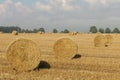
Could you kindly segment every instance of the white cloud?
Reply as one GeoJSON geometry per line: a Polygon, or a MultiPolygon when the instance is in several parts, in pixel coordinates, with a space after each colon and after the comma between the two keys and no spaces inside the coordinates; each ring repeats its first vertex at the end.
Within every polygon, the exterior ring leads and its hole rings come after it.
{"type": "Polygon", "coordinates": [[[5,5],[0,4],[0,15],[4,14],[6,11],[5,7],[3,6],[5,5]]]}
{"type": "Polygon", "coordinates": [[[120,2],[120,0],[106,0],[106,2],[110,3],[108,4],[116,3],[120,2]]]}
{"type": "Polygon", "coordinates": [[[74,10],[75,8],[75,6],[68,4],[72,1],[68,0],[70,1],[66,0],[61,0],[62,2],[62,6],[63,10],[74,10]]]}
{"type": "Polygon", "coordinates": [[[6,0],[2,3],[0,3],[0,15],[7,17],[14,16],[18,14],[23,15],[30,13],[34,12],[33,11],[33,10],[29,8],[26,6],[25,6],[20,2],[16,2],[16,3],[11,0],[6,0]]]}
{"type": "Polygon", "coordinates": [[[86,0],[86,2],[91,3],[89,4],[93,5],[98,1],[96,0],[86,0]]]}
{"type": "Polygon", "coordinates": [[[108,6],[108,4],[107,0],[85,0],[86,2],[90,4],[90,8],[96,8],[102,6],[108,6]]]}
{"type": "Polygon", "coordinates": [[[28,14],[33,12],[33,10],[25,6],[20,2],[16,2],[18,3],[15,3],[16,10],[20,13],[24,14],[28,14]]]}
{"type": "Polygon", "coordinates": [[[12,4],[13,3],[12,0],[5,0],[5,3],[8,4],[12,4]]]}
{"type": "Polygon", "coordinates": [[[97,4],[110,5],[111,4],[120,2],[120,0],[84,0],[87,2],[91,5],[92,5],[92,6],[97,4]]]}
{"type": "Polygon", "coordinates": [[[81,7],[76,5],[71,4],[76,1],[72,0],[55,0],[57,1],[54,0],[54,2],[57,2],[53,4],[59,3],[57,4],[60,4],[58,6],[63,10],[67,11],[71,11],[77,9],[81,9],[81,7]]]}
{"type": "Polygon", "coordinates": [[[5,16],[9,14],[10,17],[12,14],[12,12],[8,9],[10,9],[10,5],[14,4],[13,3],[11,0],[5,0],[4,2],[0,4],[0,15],[5,16]]]}
{"type": "Polygon", "coordinates": [[[105,0],[101,0],[101,3],[105,5],[107,4],[107,1],[105,0]]]}
{"type": "Polygon", "coordinates": [[[53,7],[49,5],[45,5],[40,2],[36,2],[35,5],[36,8],[41,10],[50,11],[52,8],[53,7]]]}

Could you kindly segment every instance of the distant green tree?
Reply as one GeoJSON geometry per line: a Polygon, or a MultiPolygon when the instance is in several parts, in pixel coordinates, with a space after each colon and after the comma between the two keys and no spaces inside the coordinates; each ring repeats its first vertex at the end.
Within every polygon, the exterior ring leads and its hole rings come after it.
{"type": "Polygon", "coordinates": [[[24,31],[27,33],[29,33],[29,30],[27,29],[24,31]]]}
{"type": "Polygon", "coordinates": [[[22,34],[23,33],[27,31],[24,29],[21,30],[22,34]]]}
{"type": "Polygon", "coordinates": [[[53,33],[58,33],[58,30],[57,29],[53,29],[53,33]]]}
{"type": "Polygon", "coordinates": [[[106,28],[105,31],[105,33],[111,33],[111,29],[110,28],[106,28]]]}
{"type": "Polygon", "coordinates": [[[37,29],[33,29],[33,33],[35,33],[39,31],[37,29]]]}
{"type": "Polygon", "coordinates": [[[40,28],[40,29],[37,30],[43,32],[45,33],[45,29],[44,28],[40,28]]]}
{"type": "Polygon", "coordinates": [[[119,29],[118,28],[114,28],[112,32],[115,33],[120,33],[119,29]]]}
{"type": "Polygon", "coordinates": [[[62,33],[64,33],[64,31],[59,32],[62,33]]]}
{"type": "Polygon", "coordinates": [[[99,28],[99,32],[104,33],[104,29],[103,28],[99,28]]]}
{"type": "Polygon", "coordinates": [[[65,33],[69,33],[69,30],[65,29],[63,32],[65,33]]]}
{"type": "Polygon", "coordinates": [[[10,33],[15,30],[18,32],[21,32],[21,28],[16,26],[0,26],[0,31],[6,33],[10,33]]]}
{"type": "Polygon", "coordinates": [[[96,26],[91,26],[89,32],[96,33],[97,31],[97,30],[96,26]]]}

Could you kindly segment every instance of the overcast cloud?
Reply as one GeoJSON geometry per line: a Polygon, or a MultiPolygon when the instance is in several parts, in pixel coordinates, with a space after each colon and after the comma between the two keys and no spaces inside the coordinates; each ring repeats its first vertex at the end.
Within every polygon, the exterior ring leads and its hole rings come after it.
{"type": "Polygon", "coordinates": [[[30,28],[30,29],[43,27],[47,30],[50,31],[54,28],[61,30],[66,28],[75,31],[88,31],[90,26],[96,25],[98,27],[104,27],[102,28],[108,27],[112,28],[117,27],[120,29],[120,0],[0,0],[0,25],[10,26],[12,25],[16,25],[21,27],[22,28],[30,28]]]}

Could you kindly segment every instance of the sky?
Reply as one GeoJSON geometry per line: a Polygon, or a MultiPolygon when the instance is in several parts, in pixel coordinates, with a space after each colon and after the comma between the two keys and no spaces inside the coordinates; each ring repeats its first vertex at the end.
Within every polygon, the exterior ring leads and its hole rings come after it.
{"type": "Polygon", "coordinates": [[[20,26],[21,28],[28,29],[40,28],[42,27],[46,29],[47,31],[51,31],[55,28],[59,30],[62,30],[67,29],[71,31],[75,31],[88,32],[90,27],[92,26],[96,26],[99,28],[104,28],[108,27],[112,29],[116,27],[120,29],[120,0],[0,0],[0,26],[20,26]]]}

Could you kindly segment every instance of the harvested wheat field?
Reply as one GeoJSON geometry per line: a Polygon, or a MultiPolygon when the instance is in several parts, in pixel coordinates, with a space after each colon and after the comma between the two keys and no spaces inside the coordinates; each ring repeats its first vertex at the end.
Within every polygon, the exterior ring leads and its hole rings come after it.
{"type": "MultiPolygon", "coordinates": [[[[112,41],[108,47],[103,46],[95,47],[94,45],[94,41],[95,37],[99,34],[79,34],[72,36],[68,34],[41,34],[42,35],[36,34],[27,34],[27,33],[16,35],[18,36],[2,33],[4,34],[0,34],[0,80],[120,80],[120,35],[118,34],[110,34],[112,37],[112,41]],[[62,37],[68,37],[78,46],[76,47],[75,48],[77,53],[73,53],[76,55],[71,57],[71,59],[64,59],[64,57],[67,54],[63,54],[63,58],[56,58],[56,53],[54,50],[54,46],[57,40],[61,38],[62,37]],[[19,39],[22,38],[29,40],[24,42],[26,43],[18,42],[19,43],[12,42],[19,39]],[[19,49],[20,43],[24,45],[25,43],[25,51],[23,52],[19,49]],[[20,59],[18,55],[22,56],[22,60],[24,58],[26,62],[24,63],[17,61],[19,62],[15,61],[20,59]],[[9,53],[13,53],[15,54],[8,55],[8,50],[12,51],[9,53]],[[21,54],[25,54],[31,57],[25,57],[21,54]],[[12,60],[13,63],[10,63],[10,60],[12,60]],[[30,66],[27,65],[29,62],[30,66]],[[39,64],[38,62],[37,60],[39,60],[39,64]],[[40,52],[38,50],[39,48],[40,52]],[[11,57],[10,58],[10,59],[7,58],[11,57]],[[11,65],[14,64],[14,66],[11,65]],[[16,51],[19,50],[18,52],[16,51]],[[36,58],[41,58],[39,59],[36,58]]],[[[59,50],[65,49],[61,47],[67,47],[66,45],[60,42],[60,49],[59,50]]],[[[69,48],[66,49],[68,50],[72,50],[73,46],[69,48]]],[[[70,44],[68,43],[66,42],[66,44],[70,44]]]]}

